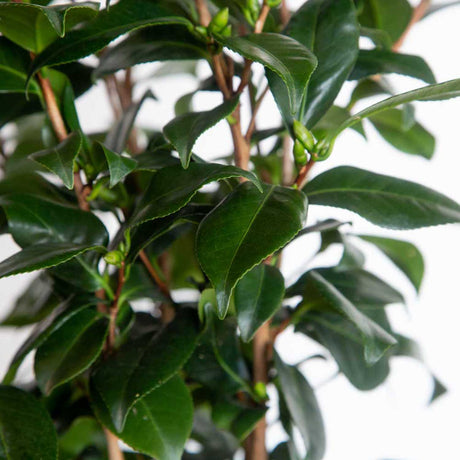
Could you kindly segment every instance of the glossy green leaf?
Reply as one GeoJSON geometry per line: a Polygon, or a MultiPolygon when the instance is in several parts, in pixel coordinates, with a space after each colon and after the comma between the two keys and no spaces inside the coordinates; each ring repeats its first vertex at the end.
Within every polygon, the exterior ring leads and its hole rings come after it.
{"type": "Polygon", "coordinates": [[[77,132],[73,132],[66,139],[55,147],[37,152],[31,155],[30,158],[34,160],[58,176],[69,190],[74,188],[74,169],[76,165],[76,158],[81,147],[82,141],[81,135],[77,132]]]}
{"type": "Polygon", "coordinates": [[[412,9],[408,0],[371,0],[363,2],[364,7],[359,19],[361,24],[368,27],[372,27],[386,31],[394,43],[398,40],[406,29],[412,17],[412,9]]]}
{"type": "Polygon", "coordinates": [[[96,446],[101,450],[105,448],[105,437],[101,426],[94,418],[87,416],[82,416],[75,419],[72,424],[58,440],[59,448],[59,460],[69,460],[79,456],[85,449],[91,446],[96,446]]]}
{"type": "Polygon", "coordinates": [[[198,229],[196,246],[199,262],[216,290],[219,316],[224,317],[227,311],[231,295],[236,284],[249,270],[290,241],[302,227],[307,211],[307,199],[303,193],[295,190],[277,186],[264,185],[262,194],[252,183],[244,183],[239,186],[202,221],[198,229]]]}
{"type": "Polygon", "coordinates": [[[105,249],[100,246],[88,246],[88,244],[79,244],[64,242],[57,242],[55,243],[42,243],[27,247],[19,252],[14,254],[0,263],[0,278],[17,274],[29,272],[41,269],[53,267],[68,261],[88,251],[93,250],[103,251],[105,249]]]}
{"type": "Polygon", "coordinates": [[[72,379],[87,369],[97,358],[102,350],[108,330],[109,320],[95,309],[83,309],[73,316],[59,328],[53,331],[38,348],[35,357],[34,366],[35,374],[38,384],[44,393],[49,393],[58,386],[72,379]]]}
{"type": "Polygon", "coordinates": [[[194,310],[181,308],[178,312],[174,320],[170,323],[158,334],[147,334],[134,341],[128,342],[96,369],[91,378],[91,386],[93,397],[102,399],[109,413],[115,427],[118,431],[123,430],[128,413],[136,402],[163,384],[179,371],[195,348],[200,332],[198,319],[194,310]]]}
{"type": "MultiPolygon", "coordinates": [[[[320,140],[321,139],[326,138],[329,133],[334,131],[346,120],[351,116],[350,112],[345,108],[336,105],[332,105],[322,117],[319,121],[312,129],[313,135],[314,133],[316,139],[320,140]]],[[[364,128],[363,123],[356,123],[350,127],[366,139],[366,134],[364,128]]]]}
{"type": "Polygon", "coordinates": [[[317,64],[317,59],[305,46],[294,39],[280,34],[270,33],[261,33],[238,37],[222,38],[224,37],[216,37],[219,42],[226,47],[250,60],[260,63],[273,72],[283,81],[287,90],[290,109],[291,114],[294,115],[299,109],[307,85],[311,75],[315,69],[317,64]]]}
{"type": "Polygon", "coordinates": [[[378,29],[370,27],[360,27],[360,36],[368,38],[375,44],[377,48],[382,48],[387,50],[391,50],[392,46],[392,41],[388,33],[382,29],[378,29]]]}
{"type": "Polygon", "coordinates": [[[193,147],[198,138],[207,130],[211,128],[217,123],[232,113],[235,109],[238,103],[238,98],[236,97],[227,101],[215,108],[208,111],[187,113],[176,118],[171,121],[163,128],[163,132],[167,140],[172,144],[179,154],[182,166],[188,169],[193,147]]]}
{"type": "Polygon", "coordinates": [[[10,2],[11,3],[3,2],[0,5],[0,32],[11,40],[27,50],[35,53],[39,52],[52,42],[59,37],[63,37],[70,29],[78,24],[91,19],[97,14],[99,4],[95,2],[90,2],[63,4],[51,6],[41,6],[37,4],[20,3],[10,2]]]}
{"type": "Polygon", "coordinates": [[[245,275],[237,284],[235,288],[235,305],[239,328],[241,332],[241,336],[244,341],[250,341],[258,328],[269,319],[278,309],[281,305],[284,295],[284,278],[277,268],[266,264],[262,264],[255,267],[245,275]]]}
{"type": "Polygon", "coordinates": [[[183,17],[176,16],[157,2],[153,0],[122,0],[108,10],[101,11],[93,20],[81,27],[66,34],[64,38],[58,40],[53,43],[37,56],[33,63],[31,74],[35,73],[44,66],[51,66],[77,60],[99,51],[117,37],[135,29],[151,25],[164,24],[181,24],[188,27],[192,24],[183,17]]]}
{"type": "Polygon", "coordinates": [[[208,58],[208,53],[205,44],[199,40],[185,28],[180,26],[169,25],[167,26],[158,26],[141,30],[131,35],[125,40],[104,53],[94,74],[96,78],[142,63],[149,62],[176,60],[186,60],[208,58]]]}
{"type": "Polygon", "coordinates": [[[137,161],[133,158],[126,156],[121,155],[111,150],[106,147],[101,143],[99,143],[100,148],[102,149],[104,154],[107,161],[108,166],[110,175],[110,181],[109,185],[111,189],[120,182],[130,173],[135,169],[137,165],[137,161]]]}
{"type": "Polygon", "coordinates": [[[236,167],[210,163],[191,163],[186,171],[180,165],[165,167],[158,171],[153,177],[148,188],[135,211],[130,221],[131,226],[138,225],[147,221],[167,216],[177,211],[187,205],[200,188],[209,183],[214,181],[221,180],[233,177],[244,177],[257,185],[261,189],[260,182],[254,174],[236,167]]]}
{"type": "Polygon", "coordinates": [[[19,327],[35,323],[41,320],[45,317],[58,306],[62,299],[54,290],[54,286],[52,280],[46,274],[42,273],[41,275],[34,279],[16,301],[12,309],[6,318],[1,323],[2,325],[19,327]]]}
{"type": "Polygon", "coordinates": [[[301,434],[307,451],[307,458],[310,460],[320,460],[324,457],[326,446],[326,437],[324,424],[319,406],[313,389],[305,378],[296,367],[288,365],[281,360],[277,353],[275,353],[275,364],[284,398],[291,417],[301,434]]]}
{"type": "Polygon", "coordinates": [[[16,388],[2,385],[0,389],[0,458],[6,460],[11,459],[28,459],[39,458],[43,460],[55,460],[57,456],[57,436],[51,419],[46,409],[32,395],[16,388]]]}
{"type": "Polygon", "coordinates": [[[431,101],[444,100],[460,96],[460,79],[456,79],[434,85],[430,85],[394,96],[390,97],[363,110],[352,116],[343,122],[337,130],[327,138],[334,140],[343,130],[364,119],[386,110],[396,107],[403,104],[415,101],[431,101]]]}
{"type": "Polygon", "coordinates": [[[422,255],[416,246],[409,242],[395,239],[368,235],[356,235],[361,239],[374,245],[382,251],[408,278],[412,283],[417,291],[419,291],[422,283],[424,272],[424,260],[422,255]]]}
{"type": "Polygon", "coordinates": [[[358,55],[359,26],[353,1],[349,0],[317,0],[306,2],[294,15],[287,27],[287,33],[312,51],[318,60],[318,66],[308,85],[308,90],[305,96],[301,117],[309,128],[313,127],[333,103],[342,86],[352,69],[358,55]],[[309,16],[316,17],[314,28],[309,34],[303,27],[309,16]]]}
{"type": "Polygon", "coordinates": [[[380,326],[359,310],[352,302],[361,303],[361,299],[352,297],[348,298],[322,275],[318,270],[308,272],[302,304],[302,308],[307,308],[322,310],[325,306],[342,314],[354,325],[361,336],[364,347],[364,356],[367,363],[372,364],[377,362],[384,354],[389,347],[395,345],[396,341],[393,337],[380,326]]]}
{"type": "Polygon", "coordinates": [[[310,204],[317,204],[338,207],[348,209],[357,213],[374,224],[393,229],[410,229],[434,225],[460,222],[460,206],[452,200],[433,190],[413,182],[374,173],[357,168],[344,166],[332,169],[318,176],[308,183],[304,190],[309,198],[310,204]]]}
{"type": "Polygon", "coordinates": [[[404,126],[405,122],[404,112],[397,109],[390,109],[383,112],[373,115],[369,119],[384,139],[399,150],[409,154],[418,155],[431,160],[435,150],[435,139],[422,125],[416,122],[409,127],[404,126]]]}
{"type": "MultiPolygon", "coordinates": [[[[11,41],[4,37],[0,37],[0,93],[25,93],[28,69],[30,65],[30,58],[29,54],[11,41]]],[[[32,80],[29,90],[30,94],[41,94],[38,84],[32,80]]],[[[0,5],[0,31],[1,29],[1,13],[2,9],[0,5]]],[[[6,110],[7,106],[2,104],[2,110],[6,110]]],[[[26,104],[26,100],[24,96],[24,104],[26,104]]],[[[12,6],[14,3],[10,3],[12,6]]]]}
{"type": "Polygon", "coordinates": [[[93,394],[93,406],[100,421],[128,445],[137,451],[147,454],[158,460],[180,460],[187,440],[192,429],[193,413],[193,402],[187,387],[179,376],[174,376],[166,382],[135,403],[127,416],[123,430],[116,430],[111,419],[110,415],[104,402],[98,393],[93,394]]]}
{"type": "Polygon", "coordinates": [[[424,59],[418,56],[396,53],[388,50],[376,49],[370,50],[360,50],[356,63],[349,77],[352,80],[357,80],[371,76],[382,74],[390,74],[394,73],[413,77],[421,80],[431,85],[436,82],[435,78],[430,68],[424,59]]]}

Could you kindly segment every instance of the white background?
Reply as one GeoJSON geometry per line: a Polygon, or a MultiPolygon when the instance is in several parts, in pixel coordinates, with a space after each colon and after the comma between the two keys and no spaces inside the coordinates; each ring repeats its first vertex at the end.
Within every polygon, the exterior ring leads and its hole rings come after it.
{"type": "MultiPolygon", "coordinates": [[[[432,389],[429,374],[421,364],[406,358],[393,359],[392,372],[386,383],[374,391],[363,393],[356,390],[341,376],[329,381],[336,369],[334,362],[310,361],[302,369],[315,388],[326,424],[328,444],[325,460],[380,460],[387,459],[410,460],[460,460],[460,448],[458,431],[460,424],[460,377],[458,353],[460,349],[460,308],[458,297],[460,247],[458,226],[434,227],[415,231],[395,232],[384,231],[345,211],[311,206],[307,223],[330,217],[354,220],[352,231],[399,237],[416,243],[423,253],[426,264],[425,280],[419,296],[382,255],[363,245],[372,261],[367,268],[402,290],[407,297],[407,309],[400,305],[391,306],[389,310],[395,329],[416,339],[421,343],[427,365],[449,389],[449,393],[430,406],[426,404],[432,389]]],[[[332,158],[313,171],[313,176],[326,168],[342,164],[353,165],[377,172],[411,179],[433,188],[460,202],[459,172],[460,168],[460,103],[458,99],[444,102],[417,104],[417,119],[435,135],[437,140],[436,154],[431,161],[400,153],[387,144],[367,125],[368,143],[354,132],[346,133],[337,142],[332,158]]],[[[431,16],[412,29],[401,51],[423,56],[431,66],[439,82],[460,77],[460,7],[454,7],[431,16]]],[[[160,102],[147,101],[138,119],[141,126],[160,129],[173,115],[173,103],[181,95],[195,88],[196,82],[188,75],[173,78],[149,80],[138,86],[135,93],[138,97],[149,86],[158,97],[160,102]]],[[[112,117],[103,86],[99,85],[78,101],[78,110],[84,129],[89,132],[105,128],[111,123],[112,117]]],[[[282,269],[288,281],[292,281],[308,267],[307,261],[318,245],[316,237],[308,235],[286,249],[282,269]]],[[[230,137],[224,122],[204,134],[195,147],[195,152],[209,160],[230,152],[230,137]]],[[[320,350],[313,342],[287,331],[278,341],[277,348],[286,361],[293,363],[320,350]]],[[[22,275],[0,280],[0,316],[5,315],[32,275],[22,275]]],[[[11,356],[27,333],[4,328],[0,330],[0,371],[2,375],[11,356]]],[[[260,128],[278,126],[278,116],[271,99],[267,97],[260,112],[260,128]]],[[[207,93],[194,99],[195,109],[211,108],[221,101],[217,95],[207,93]]],[[[8,236],[0,236],[0,260],[6,258],[18,249],[8,236]]],[[[393,80],[398,89],[407,90],[421,85],[417,80],[396,76],[393,80]]],[[[268,442],[271,448],[283,437],[276,423],[269,432],[268,442]]],[[[332,264],[341,255],[333,248],[317,264],[332,264]]],[[[148,76],[152,69],[151,64],[136,68],[136,75],[148,76]]],[[[203,66],[199,66],[200,76],[208,75],[208,70],[203,66]]],[[[31,373],[27,367],[19,374],[25,378],[31,373]]],[[[346,88],[339,101],[346,102],[346,88]]],[[[300,1],[291,1],[292,6],[301,5],[300,1]]],[[[273,410],[268,419],[273,419],[273,410]]]]}

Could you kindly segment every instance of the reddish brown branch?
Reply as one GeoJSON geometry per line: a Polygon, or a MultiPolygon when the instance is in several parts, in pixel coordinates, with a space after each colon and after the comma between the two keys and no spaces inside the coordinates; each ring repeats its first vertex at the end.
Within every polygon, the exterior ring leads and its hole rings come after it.
{"type": "Polygon", "coordinates": [[[311,159],[307,162],[307,164],[303,166],[300,170],[296,179],[295,180],[294,184],[300,189],[303,187],[304,183],[309,172],[315,163],[315,161],[311,159]]]}
{"type": "Polygon", "coordinates": [[[269,86],[267,85],[260,96],[255,103],[253,109],[251,118],[245,137],[246,141],[249,143],[251,139],[255,129],[256,125],[256,118],[261,105],[269,89],[269,86]]]}
{"type": "Polygon", "coordinates": [[[424,17],[430,5],[431,0],[421,0],[419,4],[413,9],[411,20],[399,39],[395,43],[393,46],[393,51],[399,51],[412,27],[424,17]]]}
{"type": "Polygon", "coordinates": [[[153,266],[144,250],[139,251],[139,257],[152,278],[157,285],[160,291],[169,301],[173,301],[172,300],[169,289],[165,282],[161,278],[153,266]]]}

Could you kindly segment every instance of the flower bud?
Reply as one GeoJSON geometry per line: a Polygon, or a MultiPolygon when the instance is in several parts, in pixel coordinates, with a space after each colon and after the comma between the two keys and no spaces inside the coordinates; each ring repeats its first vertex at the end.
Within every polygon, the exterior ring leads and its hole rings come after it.
{"type": "Polygon", "coordinates": [[[115,250],[107,253],[104,257],[104,259],[108,264],[113,265],[120,267],[124,259],[124,256],[121,251],[117,250],[115,250]]]}
{"type": "Polygon", "coordinates": [[[310,152],[314,150],[315,140],[312,134],[302,123],[295,119],[293,123],[293,128],[296,139],[300,141],[306,149],[310,152]]]}
{"type": "Polygon", "coordinates": [[[298,140],[296,140],[294,144],[293,151],[294,159],[297,166],[304,166],[307,162],[307,156],[305,150],[305,148],[302,143],[298,140]]]}
{"type": "Polygon", "coordinates": [[[266,4],[271,8],[275,8],[279,6],[281,4],[282,0],[266,0],[266,4]]]}
{"type": "Polygon", "coordinates": [[[217,12],[217,13],[212,19],[208,27],[210,33],[220,33],[227,27],[229,18],[229,11],[228,7],[226,7],[217,12]]]}

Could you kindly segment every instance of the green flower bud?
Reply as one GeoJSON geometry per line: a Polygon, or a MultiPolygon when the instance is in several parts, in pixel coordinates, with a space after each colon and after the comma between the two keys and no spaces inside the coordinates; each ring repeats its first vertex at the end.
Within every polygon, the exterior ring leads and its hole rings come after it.
{"type": "Polygon", "coordinates": [[[104,259],[108,264],[120,267],[121,265],[124,260],[124,256],[122,252],[118,250],[114,250],[107,253],[104,257],[104,259]]]}
{"type": "Polygon", "coordinates": [[[229,23],[221,32],[221,35],[226,38],[230,37],[232,33],[232,27],[229,23]]]}
{"type": "Polygon", "coordinates": [[[314,150],[315,140],[312,134],[302,123],[295,119],[293,123],[293,128],[296,139],[300,141],[306,149],[310,152],[314,150]]]}
{"type": "Polygon", "coordinates": [[[212,33],[220,33],[225,29],[228,24],[229,16],[229,11],[228,7],[221,9],[212,19],[208,27],[208,30],[212,33]]]}
{"type": "Polygon", "coordinates": [[[246,6],[243,10],[244,13],[246,18],[251,25],[254,25],[258,18],[260,13],[260,7],[259,0],[246,0],[246,6]]]}
{"type": "Polygon", "coordinates": [[[259,381],[260,382],[256,382],[254,386],[254,391],[258,397],[259,396],[262,400],[267,400],[268,398],[268,396],[266,386],[263,382],[259,381]]]}
{"type": "Polygon", "coordinates": [[[281,4],[282,0],[265,0],[268,7],[269,6],[271,8],[275,8],[279,6],[281,4]]]}
{"type": "Polygon", "coordinates": [[[296,140],[294,144],[293,151],[294,159],[297,166],[304,166],[307,162],[307,156],[305,150],[305,148],[302,143],[298,140],[296,140]]]}

